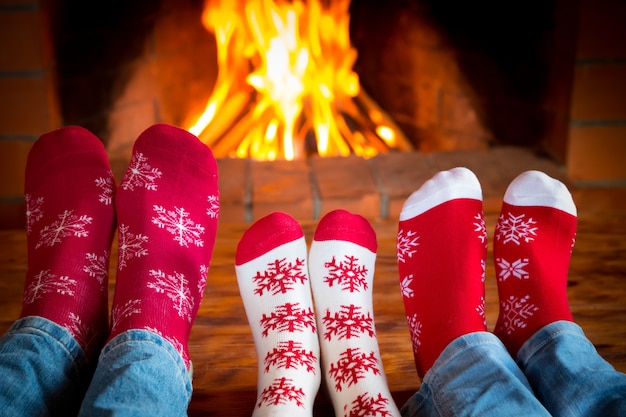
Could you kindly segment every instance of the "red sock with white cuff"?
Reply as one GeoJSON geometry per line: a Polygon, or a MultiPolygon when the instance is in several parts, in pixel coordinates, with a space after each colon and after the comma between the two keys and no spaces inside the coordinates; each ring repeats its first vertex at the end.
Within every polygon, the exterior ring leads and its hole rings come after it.
{"type": "Polygon", "coordinates": [[[325,215],[320,221],[316,229],[309,253],[309,268],[318,324],[322,357],[322,366],[327,387],[335,410],[335,415],[342,416],[400,416],[389,390],[376,336],[373,307],[373,281],[377,247],[376,232],[364,217],[342,210],[335,210],[325,215]]]}
{"type": "Polygon", "coordinates": [[[484,311],[484,286],[487,239],[482,206],[482,192],[478,180],[472,172],[465,168],[455,168],[437,174],[425,183],[406,200],[400,215],[397,242],[397,254],[400,284],[418,374],[423,377],[449,343],[458,337],[473,332],[486,330],[484,311]]]}
{"type": "Polygon", "coordinates": [[[518,176],[509,186],[505,194],[501,212],[496,226],[494,246],[494,255],[500,303],[499,315],[494,332],[514,356],[526,340],[545,325],[560,320],[573,321],[567,298],[567,283],[569,263],[575,239],[577,219],[576,208],[571,195],[564,184],[538,171],[528,171],[518,176]]]}
{"type": "Polygon", "coordinates": [[[44,134],[35,142],[28,156],[25,178],[26,224],[28,251],[28,266],[21,317],[38,316],[46,318],[68,329],[81,346],[88,356],[96,355],[105,339],[108,331],[108,317],[107,290],[110,249],[115,229],[115,214],[114,205],[115,183],[102,142],[88,130],[77,126],[69,126],[44,134]]]}
{"type": "Polygon", "coordinates": [[[217,165],[210,149],[187,131],[164,124],[157,124],[146,129],[135,142],[130,163],[119,188],[116,206],[119,226],[118,241],[118,268],[116,285],[112,308],[112,328],[109,340],[128,330],[141,329],[152,331],[169,341],[177,349],[189,369],[188,338],[203,296],[209,267],[215,242],[219,209],[217,165]]]}
{"type": "Polygon", "coordinates": [[[247,229],[237,246],[235,267],[239,288],[253,336],[258,358],[258,394],[253,416],[312,416],[314,401],[320,385],[319,346],[307,265],[307,248],[303,232],[297,221],[286,213],[275,212],[260,219],[247,229]]]}

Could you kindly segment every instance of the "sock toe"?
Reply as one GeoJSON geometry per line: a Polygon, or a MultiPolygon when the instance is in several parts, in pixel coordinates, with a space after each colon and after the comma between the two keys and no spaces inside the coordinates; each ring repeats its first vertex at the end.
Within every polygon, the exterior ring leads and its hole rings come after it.
{"type": "Polygon", "coordinates": [[[199,140],[196,136],[185,130],[178,127],[166,124],[154,124],[142,132],[137,139],[134,146],[137,149],[152,148],[151,152],[158,155],[163,154],[163,158],[175,158],[183,162],[187,162],[193,165],[198,169],[206,169],[206,173],[213,174],[217,173],[217,163],[210,148],[199,140]],[[202,160],[202,164],[197,163],[202,160]]]}
{"type": "Polygon", "coordinates": [[[302,229],[296,219],[286,213],[280,212],[274,212],[258,220],[249,228],[244,233],[238,244],[236,252],[235,261],[236,265],[242,265],[260,256],[277,247],[300,238],[304,236],[302,229]]]}
{"type": "Polygon", "coordinates": [[[362,216],[351,213],[345,210],[334,210],[325,215],[319,222],[314,235],[314,240],[318,241],[335,240],[348,241],[362,246],[376,253],[377,247],[376,234],[368,221],[362,216]]]}
{"type": "Polygon", "coordinates": [[[504,198],[504,202],[517,206],[542,206],[555,208],[576,216],[577,212],[575,205],[570,192],[563,183],[549,176],[542,172],[531,170],[523,173],[513,180],[507,189],[504,198]]]}
{"type": "Polygon", "coordinates": [[[66,175],[69,170],[92,170],[98,166],[106,172],[110,171],[108,159],[104,146],[100,139],[87,129],[77,126],[68,126],[44,134],[33,144],[27,159],[25,180],[27,191],[29,190],[32,178],[36,183],[41,182],[41,178],[59,177],[63,175],[66,180],[84,180],[66,175]],[[63,167],[63,171],[60,175],[58,167],[63,167]]]}
{"type": "Polygon", "coordinates": [[[458,167],[447,171],[442,171],[426,182],[406,200],[400,215],[400,221],[412,218],[440,204],[453,199],[467,198],[471,199],[482,200],[482,191],[478,179],[473,172],[466,168],[462,167],[458,167]]]}

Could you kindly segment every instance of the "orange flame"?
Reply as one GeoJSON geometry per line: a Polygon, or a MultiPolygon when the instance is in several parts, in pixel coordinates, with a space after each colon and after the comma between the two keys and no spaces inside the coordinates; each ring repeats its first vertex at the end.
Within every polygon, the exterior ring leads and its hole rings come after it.
{"type": "Polygon", "coordinates": [[[360,88],[358,76],[352,69],[358,54],[349,41],[349,0],[329,1],[325,8],[319,0],[301,1],[258,0],[254,1],[214,0],[206,2],[202,18],[204,26],[215,35],[217,46],[218,75],[214,89],[204,112],[189,130],[210,146],[217,156],[249,157],[264,160],[300,158],[313,150],[323,156],[356,154],[366,157],[395,148],[404,150],[413,148],[391,120],[360,88]]]}

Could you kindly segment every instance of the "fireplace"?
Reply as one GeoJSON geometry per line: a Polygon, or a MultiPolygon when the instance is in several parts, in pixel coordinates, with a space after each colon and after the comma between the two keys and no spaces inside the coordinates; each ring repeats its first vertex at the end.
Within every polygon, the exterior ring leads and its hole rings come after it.
{"type": "MultiPolygon", "coordinates": [[[[448,1],[421,0],[381,2],[354,0],[349,5],[349,37],[356,54],[353,69],[368,100],[380,109],[407,142],[403,148],[428,152],[440,150],[483,149],[502,143],[540,148],[547,139],[565,134],[563,113],[567,113],[568,82],[572,74],[563,71],[571,56],[550,54],[559,38],[559,16],[565,7],[556,2],[538,2],[518,10],[495,1],[470,6],[448,1]]],[[[82,1],[58,1],[52,19],[58,64],[61,107],[65,122],[85,125],[103,138],[113,155],[127,155],[132,140],[148,123],[160,121],[190,128],[211,96],[220,75],[217,60],[216,36],[202,24],[203,0],[163,0],[159,2],[140,0],[131,4],[111,1],[85,19],[89,8],[82,1]]],[[[324,8],[333,3],[325,0],[319,2],[324,8]]]]}
{"type": "MultiPolygon", "coordinates": [[[[511,144],[566,164],[568,176],[579,185],[610,186],[623,184],[626,173],[622,163],[625,110],[622,98],[626,93],[624,58],[626,31],[618,18],[626,12],[623,1],[594,0],[527,2],[521,5],[492,1],[464,5],[450,0],[393,0],[386,2],[352,0],[349,5],[349,39],[357,54],[353,67],[365,96],[378,107],[413,149],[405,159],[441,152],[489,151],[511,144]]],[[[42,133],[64,124],[79,124],[95,132],[105,143],[118,177],[125,168],[134,139],[148,124],[163,122],[185,127],[192,126],[214,92],[219,72],[215,37],[201,22],[204,0],[184,0],[83,2],[76,0],[37,1],[21,0],[0,5],[0,26],[5,34],[0,41],[0,93],[4,107],[0,115],[0,168],[4,179],[0,186],[3,228],[23,225],[23,172],[26,156],[33,141],[42,133]]],[[[285,166],[307,178],[307,162],[288,165],[278,164],[268,170],[283,171],[285,166]]],[[[231,162],[229,156],[220,160],[251,172],[249,163],[231,162]]],[[[332,166],[332,162],[319,162],[320,166],[332,166]]],[[[466,163],[468,158],[459,156],[459,163],[466,163]]],[[[382,165],[394,167],[388,160],[382,165]]]]}

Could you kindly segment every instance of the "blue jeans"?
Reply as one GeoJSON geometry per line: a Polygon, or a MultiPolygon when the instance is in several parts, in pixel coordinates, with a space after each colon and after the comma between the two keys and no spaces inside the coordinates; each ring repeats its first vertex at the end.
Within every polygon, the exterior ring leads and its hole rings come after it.
{"type": "Polygon", "coordinates": [[[472,333],[458,338],[449,344],[425,376],[420,390],[410,398],[401,410],[403,416],[545,416],[626,416],[626,375],[617,371],[600,356],[579,326],[571,322],[559,321],[546,326],[533,335],[518,352],[517,361],[512,358],[502,343],[493,334],[485,332],[472,333]]]}
{"type": "Polygon", "coordinates": [[[192,392],[191,380],[181,357],[172,345],[160,336],[145,330],[130,330],[115,337],[104,348],[95,367],[88,363],[80,346],[66,329],[46,319],[39,317],[26,317],[15,322],[0,340],[0,413],[4,416],[70,416],[74,415],[97,416],[185,416],[192,392]]]}

